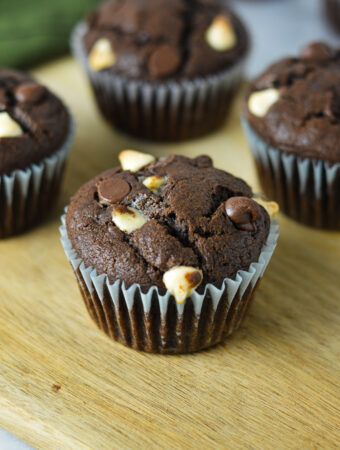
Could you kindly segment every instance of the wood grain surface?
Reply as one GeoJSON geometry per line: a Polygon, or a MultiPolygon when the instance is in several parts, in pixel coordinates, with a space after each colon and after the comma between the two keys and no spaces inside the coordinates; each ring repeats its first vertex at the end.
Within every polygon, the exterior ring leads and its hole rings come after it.
{"type": "Polygon", "coordinates": [[[238,116],[239,101],[224,129],[203,139],[178,145],[147,144],[114,133],[99,117],[83,74],[70,58],[40,68],[34,74],[63,97],[72,109],[78,123],[77,141],[70,160],[60,201],[48,222],[25,235],[0,242],[0,425],[35,447],[68,449],[151,448],[183,449],[198,448],[215,449],[229,448],[308,449],[335,448],[339,445],[340,385],[340,234],[317,231],[300,226],[280,216],[281,232],[278,248],[260,287],[249,315],[240,330],[223,344],[205,352],[181,356],[162,356],[139,353],[111,341],[96,328],[85,310],[73,275],[59,241],[59,217],[70,196],[84,182],[106,168],[116,165],[118,152],[126,147],[150,151],[158,156],[173,152],[193,156],[205,152],[213,157],[216,165],[246,179],[254,188],[258,188],[252,160],[241,132],[238,116]]]}

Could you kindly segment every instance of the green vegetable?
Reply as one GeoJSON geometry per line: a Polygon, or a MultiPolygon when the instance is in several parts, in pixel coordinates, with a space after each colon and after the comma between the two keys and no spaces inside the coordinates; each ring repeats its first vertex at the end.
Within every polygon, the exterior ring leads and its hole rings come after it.
{"type": "Polygon", "coordinates": [[[31,66],[37,63],[67,52],[69,48],[70,33],[76,22],[82,19],[94,7],[98,0],[57,0],[53,1],[45,0],[0,0],[0,66],[21,68],[31,66]]]}

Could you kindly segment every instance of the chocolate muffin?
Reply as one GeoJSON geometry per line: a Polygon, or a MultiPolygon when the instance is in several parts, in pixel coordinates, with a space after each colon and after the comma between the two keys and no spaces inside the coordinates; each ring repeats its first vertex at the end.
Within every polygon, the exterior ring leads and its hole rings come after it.
{"type": "Polygon", "coordinates": [[[120,156],[122,167],[106,171],[80,188],[71,201],[61,231],[64,248],[76,274],[86,305],[92,317],[109,336],[133,348],[152,352],[175,353],[194,351],[216,344],[238,327],[247,310],[256,287],[274,250],[277,237],[277,225],[270,218],[277,210],[277,205],[253,196],[251,189],[245,182],[213,167],[209,156],[201,156],[194,159],[174,155],[157,161],[153,156],[125,150],[120,156]]]}
{"type": "Polygon", "coordinates": [[[272,65],[252,83],[243,108],[245,130],[248,136],[250,145],[254,154],[260,178],[265,194],[279,203],[282,211],[296,220],[308,225],[329,229],[340,229],[340,51],[317,41],[305,47],[297,58],[286,58],[272,65]]]}
{"type": "Polygon", "coordinates": [[[224,122],[231,99],[241,79],[242,70],[249,45],[247,32],[240,20],[218,0],[175,0],[171,2],[164,0],[110,0],[105,2],[89,17],[88,21],[77,26],[72,39],[73,52],[88,74],[99,106],[105,118],[121,130],[140,137],[157,140],[175,140],[195,137],[212,131],[224,122]]]}
{"type": "Polygon", "coordinates": [[[325,0],[323,1],[324,5],[325,14],[329,22],[332,26],[335,31],[340,32],[340,0],[325,0]]]}
{"type": "Polygon", "coordinates": [[[47,214],[54,202],[59,188],[64,165],[72,140],[72,130],[70,114],[60,100],[46,88],[24,73],[0,68],[0,222],[0,237],[6,237],[23,231],[39,221],[47,214]]]}

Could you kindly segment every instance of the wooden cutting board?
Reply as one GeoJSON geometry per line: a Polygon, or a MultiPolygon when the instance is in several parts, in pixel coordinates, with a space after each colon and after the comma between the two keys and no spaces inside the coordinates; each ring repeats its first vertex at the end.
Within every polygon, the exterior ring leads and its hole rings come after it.
{"type": "Polygon", "coordinates": [[[125,148],[134,148],[153,152],[157,157],[172,152],[193,156],[206,152],[213,157],[216,165],[246,179],[254,188],[258,188],[252,160],[240,128],[238,117],[239,100],[224,129],[203,139],[178,145],[147,144],[115,133],[102,121],[95,107],[84,76],[71,58],[39,68],[34,74],[52,88],[71,106],[78,123],[78,133],[58,207],[48,222],[25,235],[0,242],[0,425],[37,448],[83,449],[138,448],[255,448],[335,448],[340,441],[339,423],[340,413],[340,234],[317,231],[300,226],[280,216],[281,230],[279,245],[262,283],[249,316],[239,331],[222,345],[204,352],[182,356],[161,356],[139,353],[112,342],[97,329],[86,312],[73,275],[59,241],[59,218],[68,199],[82,183],[107,168],[116,165],[118,152],[125,148]]]}

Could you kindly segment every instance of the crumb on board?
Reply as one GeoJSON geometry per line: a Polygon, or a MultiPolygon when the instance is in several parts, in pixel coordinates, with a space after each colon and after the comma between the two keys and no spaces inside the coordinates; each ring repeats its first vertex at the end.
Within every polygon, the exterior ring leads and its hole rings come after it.
{"type": "Polygon", "coordinates": [[[58,383],[54,383],[52,386],[52,391],[56,393],[61,389],[61,385],[58,383]]]}

